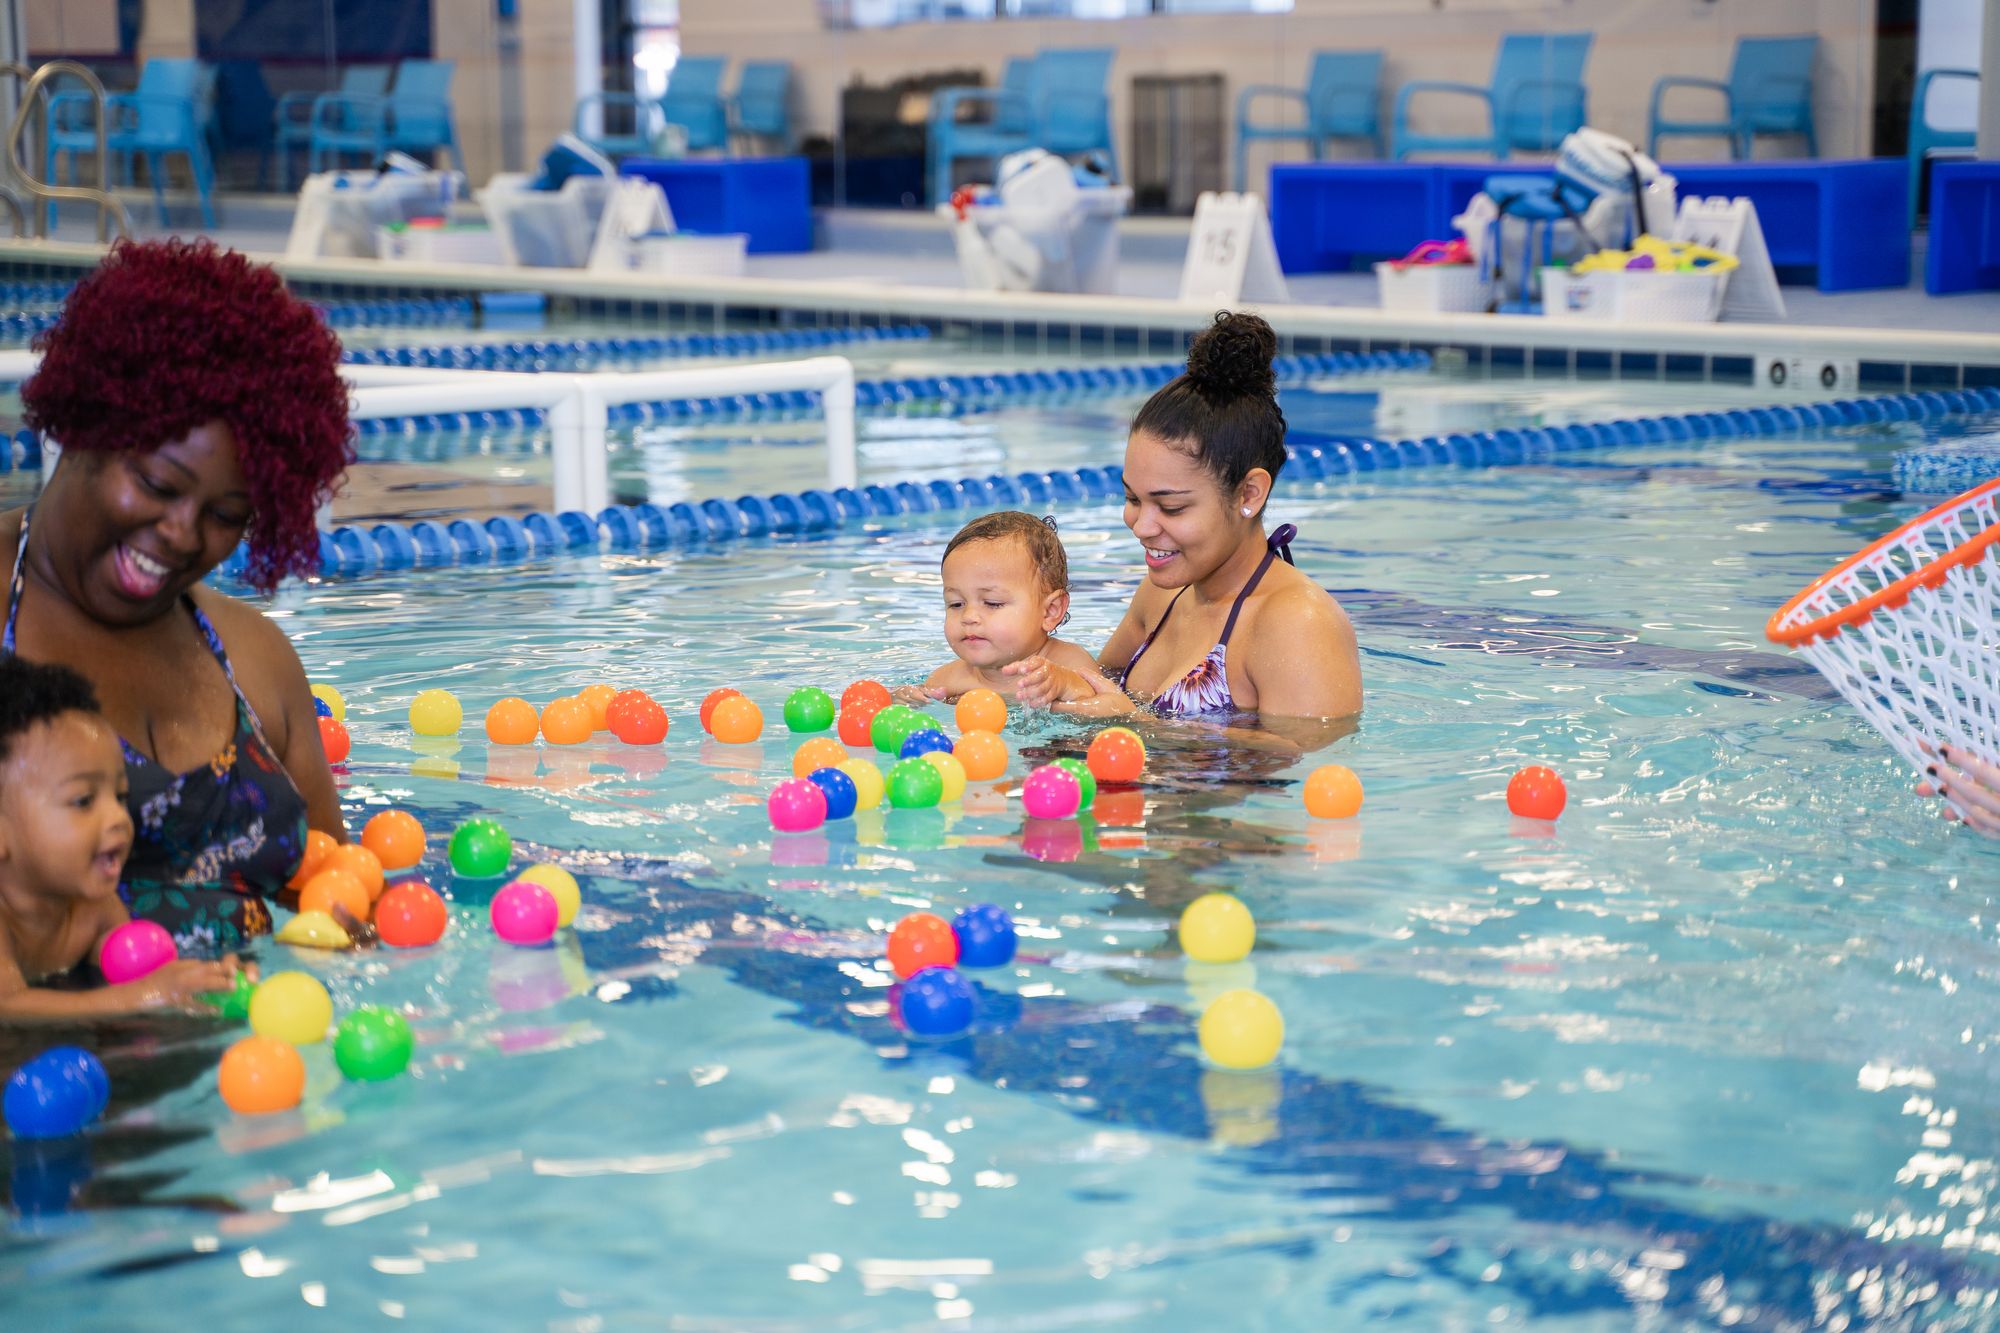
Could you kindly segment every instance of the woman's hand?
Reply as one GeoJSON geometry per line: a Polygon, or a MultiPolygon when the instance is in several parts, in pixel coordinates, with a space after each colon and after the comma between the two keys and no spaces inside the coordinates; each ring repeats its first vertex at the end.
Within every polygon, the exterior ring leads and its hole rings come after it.
{"type": "Polygon", "coordinates": [[[1944,797],[1949,803],[1942,812],[1944,819],[1960,821],[1986,836],[2000,836],[2000,768],[1961,749],[1939,745],[1934,752],[1939,762],[1926,768],[1933,781],[1918,785],[1918,795],[1944,797]]]}
{"type": "Polygon", "coordinates": [[[919,708],[945,699],[946,693],[942,687],[905,685],[894,688],[891,692],[893,702],[919,708]]]}
{"type": "Polygon", "coordinates": [[[1016,701],[1026,708],[1051,708],[1060,703],[1079,703],[1094,699],[1099,691],[1080,673],[1057,664],[1038,654],[1002,667],[1003,674],[1016,677],[1016,701]]]}

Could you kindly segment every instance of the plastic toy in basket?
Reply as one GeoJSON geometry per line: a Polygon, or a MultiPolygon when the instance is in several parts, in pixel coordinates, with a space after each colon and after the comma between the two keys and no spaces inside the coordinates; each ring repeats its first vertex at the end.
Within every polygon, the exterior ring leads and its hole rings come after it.
{"type": "Polygon", "coordinates": [[[1470,264],[1477,262],[1467,242],[1462,237],[1448,241],[1428,240],[1419,244],[1400,260],[1388,261],[1390,267],[1399,271],[1415,266],[1430,265],[1470,264]]]}
{"type": "Polygon", "coordinates": [[[1619,270],[1667,272],[1721,273],[1735,269],[1739,264],[1735,257],[1695,243],[1670,240],[1647,234],[1636,237],[1630,250],[1605,249],[1586,256],[1571,266],[1571,271],[1578,274],[1619,270]]]}
{"type": "Polygon", "coordinates": [[[2000,755],[2000,562],[1993,550],[2000,537],[2000,480],[1994,480],[1943,503],[1864,548],[1801,591],[1768,620],[1767,637],[1800,653],[1920,772],[1934,761],[1929,753],[1942,743],[1992,760],[2000,755]]]}

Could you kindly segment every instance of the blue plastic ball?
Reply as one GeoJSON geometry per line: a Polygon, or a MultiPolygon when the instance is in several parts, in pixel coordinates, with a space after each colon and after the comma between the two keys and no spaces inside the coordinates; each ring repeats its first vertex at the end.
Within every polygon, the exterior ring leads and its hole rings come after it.
{"type": "Polygon", "coordinates": [[[808,780],[820,788],[826,799],[826,820],[838,820],[853,817],[858,800],[858,790],[852,778],[837,768],[828,767],[815,770],[808,774],[808,780]]]}
{"type": "Polygon", "coordinates": [[[95,1095],[89,1083],[70,1067],[59,1063],[49,1063],[38,1057],[19,1068],[8,1081],[4,1093],[0,1095],[0,1108],[11,1131],[17,1138],[30,1139],[62,1138],[79,1132],[90,1120],[95,1095]]]}
{"type": "Polygon", "coordinates": [[[952,926],[959,944],[959,966],[973,968],[998,967],[1011,962],[1015,956],[1018,942],[1017,932],[1009,914],[997,905],[983,902],[966,908],[956,914],[952,926]]]}
{"type": "Polygon", "coordinates": [[[974,993],[971,986],[955,968],[930,967],[920,970],[900,985],[898,1002],[903,1023],[911,1032],[927,1036],[947,1036],[962,1032],[970,1026],[974,1015],[974,993]]]}
{"type": "Polygon", "coordinates": [[[929,752],[952,752],[953,742],[943,731],[933,727],[926,727],[907,736],[899,749],[898,757],[904,759],[917,758],[929,752]]]}
{"type": "Polygon", "coordinates": [[[110,1090],[110,1079],[99,1058],[91,1052],[80,1047],[66,1045],[52,1048],[42,1054],[38,1059],[81,1079],[91,1091],[90,1119],[95,1120],[107,1107],[110,1090]]]}
{"type": "Polygon", "coordinates": [[[324,699],[314,696],[315,715],[319,717],[332,717],[333,713],[331,707],[324,699]]]}

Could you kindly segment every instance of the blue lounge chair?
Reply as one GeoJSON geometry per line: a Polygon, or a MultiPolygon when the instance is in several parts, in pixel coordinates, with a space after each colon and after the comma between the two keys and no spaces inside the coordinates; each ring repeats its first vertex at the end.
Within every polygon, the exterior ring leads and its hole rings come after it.
{"type": "Polygon", "coordinates": [[[1106,82],[1116,53],[1114,48],[1062,48],[1044,50],[1028,62],[1010,61],[1000,90],[945,88],[933,97],[929,134],[930,190],[934,202],[943,203],[951,193],[953,162],[962,157],[997,157],[1028,147],[1040,147],[1059,155],[1102,154],[1115,180],[1117,171],[1106,82]],[[995,119],[988,125],[958,125],[957,107],[977,99],[993,102],[995,119]],[[1021,107],[1026,104],[1024,131],[1021,107]]]}
{"type": "Polygon", "coordinates": [[[755,142],[768,140],[779,155],[789,151],[791,143],[790,98],[792,71],[789,61],[747,62],[743,67],[730,107],[733,134],[755,142]]]}
{"type": "Polygon", "coordinates": [[[588,94],[576,103],[571,133],[614,162],[633,156],[647,155],[654,152],[663,117],[658,100],[628,92],[609,91],[588,94]],[[597,114],[597,125],[591,126],[593,108],[597,114]]]}
{"type": "Polygon", "coordinates": [[[1298,140],[1306,142],[1313,160],[1321,160],[1327,139],[1348,137],[1368,139],[1377,158],[1384,152],[1379,113],[1379,83],[1383,51],[1317,52],[1305,91],[1274,85],[1251,85],[1240,91],[1236,105],[1236,146],[1235,189],[1240,194],[1246,187],[1249,144],[1254,140],[1298,140]],[[1303,123],[1259,124],[1250,119],[1252,104],[1259,97],[1282,97],[1297,101],[1304,111],[1303,123]]]}
{"type": "Polygon", "coordinates": [[[1587,90],[1581,79],[1593,37],[1587,33],[1561,34],[1509,34],[1502,39],[1489,87],[1434,80],[1413,81],[1400,87],[1394,106],[1391,157],[1399,162],[1415,152],[1484,152],[1504,160],[1512,150],[1553,151],[1564,136],[1583,126],[1587,112],[1587,90]],[[1419,93],[1449,93],[1477,98],[1485,103],[1491,132],[1483,136],[1415,134],[1409,127],[1409,105],[1419,93]]]}
{"type": "MultiPolygon", "coordinates": [[[[314,105],[324,93],[288,92],[279,98],[273,113],[273,145],[277,160],[277,186],[282,191],[289,189],[289,167],[292,150],[310,148],[314,115],[314,105]]],[[[350,65],[343,70],[338,89],[339,95],[380,100],[388,94],[393,68],[387,65],[350,65]]]]}
{"type": "Polygon", "coordinates": [[[463,168],[463,159],[456,143],[451,87],[456,62],[449,60],[410,60],[400,62],[387,101],[387,149],[409,153],[450,151],[455,167],[463,168]]]}
{"type": "Polygon", "coordinates": [[[1975,156],[1977,133],[1972,129],[1946,129],[1933,127],[1928,118],[1928,102],[1932,86],[1939,80],[1970,80],[1977,91],[1980,74],[1975,69],[1935,68],[1925,72],[1919,80],[1913,99],[1908,139],[1909,199],[1908,213],[1910,226],[1914,229],[1922,197],[1921,191],[1926,160],[1934,155],[1975,156]]]}
{"type": "MultiPolygon", "coordinates": [[[[168,224],[163,188],[166,157],[181,153],[188,158],[204,226],[216,226],[211,200],[213,169],[208,145],[204,98],[212,99],[213,83],[195,59],[157,58],[146,61],[136,91],[109,95],[105,104],[107,151],[128,163],[132,155],[146,156],[161,225],[168,224]]],[[[71,181],[79,151],[96,151],[88,93],[66,90],[50,98],[45,163],[47,178],[54,181],[58,155],[68,152],[71,181]]],[[[54,228],[55,204],[48,204],[49,227],[54,228]]]]}
{"type": "Polygon", "coordinates": [[[681,126],[687,133],[687,151],[692,152],[712,150],[726,154],[728,150],[728,118],[721,86],[727,61],[726,57],[682,55],[671,72],[665,92],[658,104],[665,123],[681,126]]]}
{"type": "Polygon", "coordinates": [[[1665,135],[1728,136],[1734,160],[1750,159],[1757,134],[1791,134],[1803,136],[1809,158],[1818,156],[1812,111],[1812,71],[1819,39],[1815,34],[1797,36],[1741,38],[1738,42],[1727,82],[1679,76],[1664,76],[1654,84],[1649,115],[1648,152],[1657,158],[1659,139],[1665,135]],[[1726,104],[1725,118],[1718,120],[1669,120],[1661,111],[1665,94],[1672,87],[1701,88],[1722,93],[1726,104]]]}

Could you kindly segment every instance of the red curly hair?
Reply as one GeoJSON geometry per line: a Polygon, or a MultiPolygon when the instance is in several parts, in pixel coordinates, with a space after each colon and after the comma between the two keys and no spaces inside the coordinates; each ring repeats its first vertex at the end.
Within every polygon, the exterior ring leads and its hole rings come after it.
{"type": "Polygon", "coordinates": [[[150,451],[218,418],[232,428],[255,511],[246,532],[249,583],[267,591],[287,576],[318,569],[317,509],[353,458],[347,387],[339,376],[341,344],[313,307],[289,293],[276,272],[205,240],[120,241],[96,270],[81,280],[65,301],[60,321],[34,339],[42,364],[22,388],[26,422],[67,449],[81,452],[150,451]]]}

